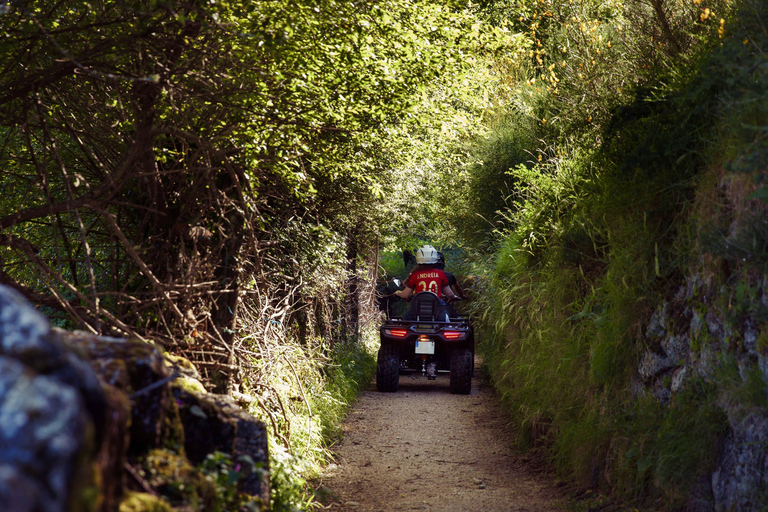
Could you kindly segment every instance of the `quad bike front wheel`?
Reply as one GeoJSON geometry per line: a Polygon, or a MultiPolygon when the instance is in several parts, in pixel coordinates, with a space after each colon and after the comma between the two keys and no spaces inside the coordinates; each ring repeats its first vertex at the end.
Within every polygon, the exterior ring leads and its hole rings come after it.
{"type": "Polygon", "coordinates": [[[468,348],[458,349],[452,351],[450,359],[450,379],[449,388],[451,393],[456,394],[469,394],[471,391],[471,382],[474,363],[472,350],[468,348]]]}
{"type": "Polygon", "coordinates": [[[399,352],[396,346],[383,342],[378,352],[377,362],[376,381],[378,391],[383,392],[397,392],[399,384],[399,373],[400,361],[399,352]]]}

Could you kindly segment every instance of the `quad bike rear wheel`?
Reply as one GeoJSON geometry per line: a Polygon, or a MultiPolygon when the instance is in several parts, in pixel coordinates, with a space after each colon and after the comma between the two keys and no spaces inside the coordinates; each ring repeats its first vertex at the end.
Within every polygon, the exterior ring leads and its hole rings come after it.
{"type": "Polygon", "coordinates": [[[471,382],[474,363],[472,350],[467,347],[462,349],[457,349],[452,351],[450,361],[450,379],[449,388],[451,393],[456,394],[469,394],[471,391],[471,382]]]}
{"type": "Polygon", "coordinates": [[[383,342],[378,352],[377,363],[376,382],[378,391],[383,392],[397,392],[399,384],[399,373],[400,361],[399,352],[396,346],[383,342]]]}

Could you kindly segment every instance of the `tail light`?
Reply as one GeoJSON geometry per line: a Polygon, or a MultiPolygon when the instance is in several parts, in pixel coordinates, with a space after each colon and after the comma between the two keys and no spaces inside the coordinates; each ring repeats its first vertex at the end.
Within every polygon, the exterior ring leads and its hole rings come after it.
{"type": "Polygon", "coordinates": [[[389,336],[391,336],[399,338],[403,338],[407,336],[408,332],[406,329],[384,329],[384,333],[389,336]]]}
{"type": "Polygon", "coordinates": [[[443,336],[448,340],[455,340],[462,339],[465,335],[465,333],[458,331],[443,331],[443,336]]]}

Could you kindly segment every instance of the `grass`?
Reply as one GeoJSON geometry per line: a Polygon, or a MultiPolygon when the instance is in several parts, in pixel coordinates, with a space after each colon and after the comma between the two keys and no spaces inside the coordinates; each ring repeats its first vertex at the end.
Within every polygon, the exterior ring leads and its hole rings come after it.
{"type": "MultiPolygon", "coordinates": [[[[496,230],[491,263],[478,263],[474,273],[480,277],[481,300],[474,305],[481,340],[480,348],[495,386],[500,390],[518,432],[516,443],[522,449],[544,449],[560,474],[586,489],[605,491],[637,505],[676,510],[686,506],[691,496],[702,493],[701,483],[713,469],[722,442],[729,429],[729,415],[745,407],[766,408],[765,376],[757,370],[735,372],[722,362],[706,378],[687,376],[682,387],[671,392],[671,373],[654,382],[668,391],[665,399],[639,380],[637,368],[645,351],[660,349],[649,345],[643,330],[658,305],[670,300],[689,276],[706,274],[706,290],[719,290],[715,299],[695,295],[676,307],[705,311],[716,306],[737,335],[735,349],[724,346],[715,350],[745,350],[738,334],[747,319],[757,323],[755,346],[768,346],[766,320],[760,300],[768,250],[761,195],[766,138],[757,127],[765,124],[764,81],[755,82],[754,67],[765,60],[768,35],[757,28],[767,8],[745,1],[739,14],[728,18],[729,28],[721,41],[706,40],[678,62],[668,61],[658,80],[624,93],[626,98],[601,122],[603,127],[598,143],[588,149],[577,143],[566,152],[550,151],[542,162],[510,169],[519,188],[515,206],[506,210],[504,225],[496,230]]],[[[538,132],[552,149],[563,134],[540,127],[538,132]]],[[[703,331],[692,342],[694,353],[709,342],[703,331]]],[[[675,320],[669,328],[687,333],[688,322],[675,320]]]]}
{"type": "Polygon", "coordinates": [[[329,448],[338,440],[340,423],[361,389],[369,384],[375,372],[375,333],[366,331],[360,339],[337,340],[333,346],[327,346],[316,340],[303,344],[292,338],[284,339],[279,348],[284,351],[284,356],[275,359],[263,376],[269,393],[262,395],[262,400],[272,399],[280,405],[274,414],[265,416],[265,408],[253,407],[252,413],[278,429],[269,436],[271,495],[271,510],[278,512],[311,509],[314,498],[312,487],[309,483],[319,472],[330,456],[329,448]]]}

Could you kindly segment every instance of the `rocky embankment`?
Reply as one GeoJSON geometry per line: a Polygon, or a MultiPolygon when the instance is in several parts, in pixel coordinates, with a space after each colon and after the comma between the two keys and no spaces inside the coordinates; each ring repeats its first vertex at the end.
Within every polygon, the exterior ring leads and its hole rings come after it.
{"type": "Polygon", "coordinates": [[[43,316],[9,288],[0,286],[0,510],[23,512],[136,511],[267,510],[269,506],[269,468],[266,427],[225,396],[208,394],[197,379],[194,367],[185,360],[166,357],[153,345],[136,340],[102,337],[52,328],[43,316]]]}
{"type": "Polygon", "coordinates": [[[762,387],[762,400],[745,400],[750,381],[768,381],[768,335],[758,330],[758,315],[768,310],[768,291],[765,282],[750,291],[756,300],[746,296],[741,304],[724,300],[721,291],[711,282],[699,277],[690,277],[673,297],[663,303],[653,315],[645,333],[647,347],[638,370],[643,382],[638,386],[650,391],[661,403],[669,403],[693,381],[718,382],[721,388],[714,394],[717,406],[728,415],[728,430],[714,469],[701,487],[700,504],[690,504],[692,510],[743,511],[764,510],[768,503],[768,412],[764,405],[768,400],[762,387]],[[722,376],[727,367],[733,368],[738,376],[729,388],[724,385],[722,376]]]}

